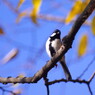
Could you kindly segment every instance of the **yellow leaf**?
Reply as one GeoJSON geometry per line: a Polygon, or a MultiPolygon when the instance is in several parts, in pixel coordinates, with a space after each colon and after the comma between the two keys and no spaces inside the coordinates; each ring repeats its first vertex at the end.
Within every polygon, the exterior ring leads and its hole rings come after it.
{"type": "Polygon", "coordinates": [[[91,23],[91,27],[93,35],[95,35],[95,16],[94,16],[91,23]]]}
{"type": "Polygon", "coordinates": [[[42,0],[32,0],[33,7],[37,10],[35,11],[39,11],[39,8],[41,5],[42,0]]]}
{"type": "Polygon", "coordinates": [[[25,74],[19,74],[19,76],[17,77],[21,78],[25,77],[25,74]]]}
{"type": "Polygon", "coordinates": [[[84,0],[85,4],[87,5],[90,1],[91,0],[84,0]]]}
{"type": "Polygon", "coordinates": [[[18,53],[18,49],[14,48],[7,54],[6,54],[2,60],[2,63],[6,63],[15,57],[18,53]]]}
{"type": "Polygon", "coordinates": [[[21,12],[18,16],[16,20],[16,24],[17,23],[25,16],[27,16],[27,11],[22,11],[24,12],[21,12]]]}
{"type": "Polygon", "coordinates": [[[0,26],[0,35],[4,34],[3,30],[0,26]]]}
{"type": "Polygon", "coordinates": [[[78,56],[82,56],[86,53],[87,47],[88,39],[87,35],[83,35],[80,41],[78,48],[78,56]]]}
{"type": "Polygon", "coordinates": [[[82,2],[81,11],[82,12],[88,4],[90,0],[85,0],[82,2]]]}
{"type": "Polygon", "coordinates": [[[19,0],[19,2],[17,6],[17,9],[21,7],[20,6],[24,3],[25,0],[19,0]]]}
{"type": "Polygon", "coordinates": [[[66,18],[65,22],[68,23],[72,21],[77,14],[81,13],[81,11],[82,1],[76,1],[73,7],[70,12],[66,18]]]}
{"type": "Polygon", "coordinates": [[[32,11],[30,15],[33,22],[37,24],[37,16],[40,9],[41,4],[42,0],[32,0],[33,7],[32,11]]]}
{"type": "Polygon", "coordinates": [[[32,20],[36,25],[37,23],[37,14],[35,9],[33,9],[31,14],[30,15],[32,20]]]}

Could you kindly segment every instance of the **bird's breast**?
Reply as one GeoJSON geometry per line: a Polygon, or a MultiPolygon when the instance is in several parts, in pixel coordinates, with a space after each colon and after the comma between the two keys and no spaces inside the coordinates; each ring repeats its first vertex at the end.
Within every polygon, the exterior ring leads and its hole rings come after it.
{"type": "Polygon", "coordinates": [[[54,47],[55,51],[57,52],[61,46],[61,40],[59,39],[55,39],[57,40],[52,41],[52,45],[51,43],[52,47],[54,47]]]}

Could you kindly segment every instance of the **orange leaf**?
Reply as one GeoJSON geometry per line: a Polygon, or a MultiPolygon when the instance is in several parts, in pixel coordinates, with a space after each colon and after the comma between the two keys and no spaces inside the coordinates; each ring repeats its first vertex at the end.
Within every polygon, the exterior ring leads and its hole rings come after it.
{"type": "Polygon", "coordinates": [[[18,16],[16,20],[16,24],[17,23],[25,16],[27,16],[28,12],[27,14],[27,11],[22,11],[24,12],[21,12],[18,16]]]}
{"type": "Polygon", "coordinates": [[[4,34],[3,30],[0,26],[0,35],[4,34]]]}
{"type": "Polygon", "coordinates": [[[78,48],[78,56],[82,56],[86,53],[87,47],[88,39],[87,35],[83,35],[80,41],[78,48]]]}

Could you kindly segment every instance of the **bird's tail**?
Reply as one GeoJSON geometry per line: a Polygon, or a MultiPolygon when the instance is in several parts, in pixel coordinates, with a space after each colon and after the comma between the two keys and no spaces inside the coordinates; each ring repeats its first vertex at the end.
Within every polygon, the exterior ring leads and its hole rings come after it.
{"type": "Polygon", "coordinates": [[[63,69],[67,80],[71,80],[72,78],[72,77],[66,64],[64,56],[60,61],[60,63],[63,69]]]}

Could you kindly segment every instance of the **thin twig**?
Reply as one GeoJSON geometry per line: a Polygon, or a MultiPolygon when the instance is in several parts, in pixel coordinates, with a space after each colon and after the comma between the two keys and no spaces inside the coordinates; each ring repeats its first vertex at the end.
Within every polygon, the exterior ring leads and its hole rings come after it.
{"type": "Polygon", "coordinates": [[[72,80],[60,79],[61,80],[56,80],[46,83],[49,85],[56,84],[54,83],[66,82],[67,83],[68,82],[79,83],[83,83],[87,85],[89,90],[90,94],[93,95],[93,93],[91,89],[90,84],[92,80],[95,76],[95,72],[94,72],[91,77],[88,81],[84,80],[78,80],[80,79],[72,80]]]}
{"type": "Polygon", "coordinates": [[[81,74],[77,79],[80,79],[85,73],[93,63],[95,60],[95,55],[94,57],[88,65],[81,74]]]}
{"type": "Polygon", "coordinates": [[[5,88],[1,87],[0,88],[2,91],[4,95],[4,92],[8,92],[14,95],[18,95],[12,91],[4,89],[5,88]]]}
{"type": "Polygon", "coordinates": [[[74,79],[70,80],[67,80],[62,78],[62,79],[52,81],[48,82],[48,85],[51,85],[57,83],[64,82],[68,83],[67,82],[80,83],[90,84],[90,83],[95,76],[95,72],[94,72],[88,81],[84,80],[77,79],[73,80],[74,79]]]}
{"type": "Polygon", "coordinates": [[[49,85],[47,84],[48,82],[47,75],[43,77],[45,84],[47,91],[47,95],[49,95],[50,91],[49,93],[49,85]]]}
{"type": "Polygon", "coordinates": [[[57,83],[64,82],[68,83],[67,82],[79,83],[83,83],[88,84],[88,81],[84,80],[77,80],[79,79],[72,80],[68,80],[61,78],[63,79],[56,80],[49,82],[48,81],[48,85],[51,85],[57,83]]]}
{"type": "Polygon", "coordinates": [[[93,95],[90,85],[88,83],[87,87],[88,86],[89,91],[91,95],[93,95]]]}
{"type": "MultiPolygon", "coordinates": [[[[65,23],[65,18],[58,16],[60,17],[52,15],[47,14],[49,15],[39,14],[38,17],[40,19],[48,21],[53,21],[63,23],[65,23]]],[[[83,24],[90,26],[91,24],[91,22],[87,21],[83,24]]],[[[71,23],[75,22],[75,20],[74,20],[69,23],[71,23]]]]}
{"type": "Polygon", "coordinates": [[[89,81],[90,83],[95,76],[95,71],[90,78],[89,81]]]}

